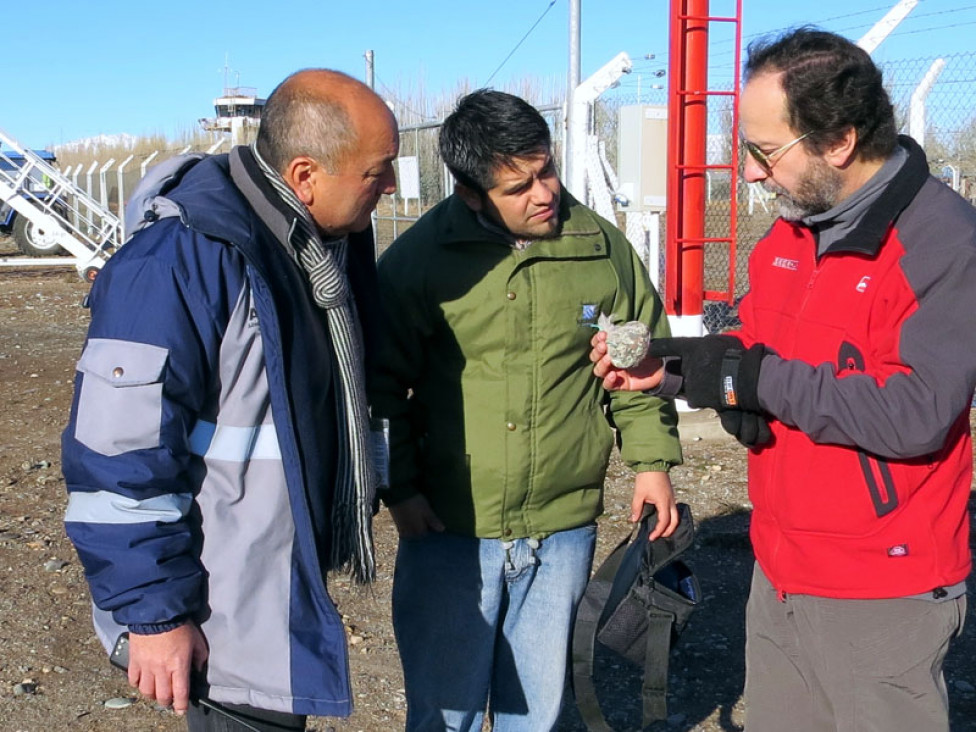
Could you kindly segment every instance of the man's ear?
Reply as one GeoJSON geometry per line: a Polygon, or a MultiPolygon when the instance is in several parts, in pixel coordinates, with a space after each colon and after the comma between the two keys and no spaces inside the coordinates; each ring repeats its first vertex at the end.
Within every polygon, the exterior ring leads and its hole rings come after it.
{"type": "Polygon", "coordinates": [[[298,156],[288,163],[282,177],[298,198],[304,205],[309,206],[314,202],[314,193],[313,178],[318,172],[318,165],[314,159],[306,156],[298,156]]]}
{"type": "Polygon", "coordinates": [[[455,192],[470,209],[476,212],[480,212],[483,208],[482,195],[478,192],[467,186],[456,181],[455,186],[455,192]]]}
{"type": "Polygon", "coordinates": [[[857,133],[854,127],[849,127],[837,141],[831,144],[824,154],[824,158],[827,163],[837,168],[843,168],[854,161],[857,142],[857,133]]]}

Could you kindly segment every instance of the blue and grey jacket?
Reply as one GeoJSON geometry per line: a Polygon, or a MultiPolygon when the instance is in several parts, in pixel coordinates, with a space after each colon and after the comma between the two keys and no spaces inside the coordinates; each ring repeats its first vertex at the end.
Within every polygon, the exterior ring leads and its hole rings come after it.
{"type": "MultiPolygon", "coordinates": [[[[332,347],[323,313],[314,303],[304,274],[251,209],[229,177],[227,156],[215,156],[198,162],[166,197],[178,206],[179,217],[164,218],[135,235],[106,265],[90,292],[92,322],[77,369],[74,403],[63,439],[63,468],[70,496],[65,525],[86,571],[94,603],[96,631],[108,649],[126,627],[136,632],[157,632],[189,618],[200,624],[211,653],[201,690],[212,700],[300,714],[347,715],[352,707],[343,624],[325,588],[329,517],[337,449],[332,347]]],[[[375,278],[370,233],[350,242],[350,280],[361,312],[366,313],[375,278]]]]}

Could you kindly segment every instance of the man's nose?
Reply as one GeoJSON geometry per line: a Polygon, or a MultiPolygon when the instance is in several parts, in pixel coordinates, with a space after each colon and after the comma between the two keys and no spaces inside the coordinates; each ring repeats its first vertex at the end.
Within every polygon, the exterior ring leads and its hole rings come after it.
{"type": "Polygon", "coordinates": [[[766,179],[770,176],[766,171],[749,153],[744,151],[743,175],[746,181],[750,183],[758,182],[766,179]]]}
{"type": "Polygon", "coordinates": [[[397,189],[396,177],[394,168],[391,165],[381,182],[381,192],[388,195],[393,194],[397,189]]]}
{"type": "Polygon", "coordinates": [[[548,205],[554,199],[555,193],[552,188],[543,181],[539,179],[534,181],[532,190],[534,201],[542,205],[548,205]]]}

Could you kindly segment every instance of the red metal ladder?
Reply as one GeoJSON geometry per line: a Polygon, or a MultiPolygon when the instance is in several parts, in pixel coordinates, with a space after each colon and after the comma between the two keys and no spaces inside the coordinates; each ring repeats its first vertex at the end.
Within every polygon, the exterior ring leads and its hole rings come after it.
{"type": "MultiPolygon", "coordinates": [[[[737,181],[739,145],[733,141],[729,164],[707,164],[707,102],[710,97],[732,96],[732,135],[738,128],[738,77],[740,66],[742,0],[735,0],[735,15],[731,17],[709,16],[709,0],[671,0],[668,156],[668,187],[666,235],[665,306],[669,316],[699,321],[699,334],[704,300],[723,300],[733,305],[735,292],[735,270],[737,215],[737,181]],[[708,39],[709,23],[734,23],[734,49],[735,80],[732,91],[708,90],[708,39]],[[705,237],[706,191],[706,173],[713,170],[730,172],[729,236],[705,237]],[[705,244],[727,243],[729,266],[727,288],[723,290],[704,290],[705,244]]],[[[684,331],[681,335],[697,335],[684,331]]]]}

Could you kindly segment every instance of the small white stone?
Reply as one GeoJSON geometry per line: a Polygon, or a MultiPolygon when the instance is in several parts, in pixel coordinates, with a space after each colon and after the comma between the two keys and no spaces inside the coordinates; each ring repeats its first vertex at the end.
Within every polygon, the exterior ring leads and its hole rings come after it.
{"type": "Polygon", "coordinates": [[[116,710],[120,709],[124,709],[132,705],[135,701],[131,698],[118,697],[114,698],[110,698],[104,702],[104,707],[108,709],[112,709],[116,710]]]}

